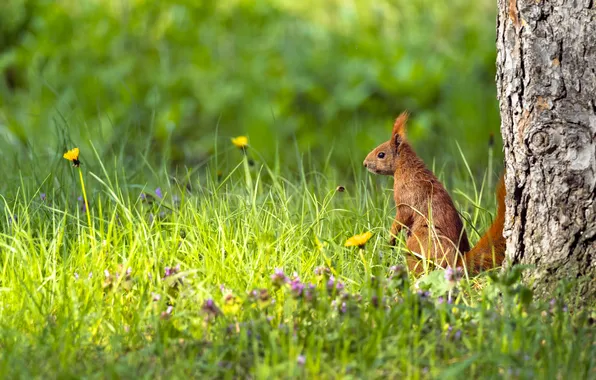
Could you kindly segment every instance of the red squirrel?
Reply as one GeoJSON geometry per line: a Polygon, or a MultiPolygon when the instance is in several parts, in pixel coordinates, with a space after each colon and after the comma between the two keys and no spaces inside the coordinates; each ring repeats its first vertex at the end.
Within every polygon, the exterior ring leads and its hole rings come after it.
{"type": "Polygon", "coordinates": [[[475,273],[501,265],[504,258],[505,244],[503,233],[505,207],[504,200],[505,194],[504,179],[502,175],[497,187],[497,214],[493,223],[475,246],[471,249],[460,217],[449,194],[433,173],[428,169],[407,141],[405,132],[408,113],[404,112],[396,119],[390,140],[380,145],[368,154],[363,164],[371,173],[394,176],[394,198],[396,206],[396,216],[391,228],[391,246],[396,244],[396,236],[403,228],[407,232],[406,248],[413,254],[406,256],[409,269],[419,275],[424,269],[424,261],[429,260],[442,267],[456,267],[465,265],[469,273],[475,273]]]}

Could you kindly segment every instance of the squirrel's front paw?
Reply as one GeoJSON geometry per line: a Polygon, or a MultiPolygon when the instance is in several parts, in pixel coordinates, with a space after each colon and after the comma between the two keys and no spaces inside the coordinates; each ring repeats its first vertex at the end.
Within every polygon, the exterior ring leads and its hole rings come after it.
{"type": "Polygon", "coordinates": [[[393,247],[396,245],[396,240],[397,240],[395,236],[393,236],[389,239],[388,244],[393,247]]]}

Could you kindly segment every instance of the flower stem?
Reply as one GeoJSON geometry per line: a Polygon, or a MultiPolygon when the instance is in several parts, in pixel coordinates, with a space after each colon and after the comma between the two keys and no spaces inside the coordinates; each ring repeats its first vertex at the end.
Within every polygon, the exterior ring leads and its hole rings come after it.
{"type": "Polygon", "coordinates": [[[87,217],[88,225],[92,233],[90,234],[94,235],[93,231],[93,227],[91,223],[90,208],[89,210],[88,200],[85,187],[82,171],[80,167],[79,168],[79,175],[81,183],[82,193],[83,191],[83,197],[85,204],[85,209],[87,217]]]}
{"type": "Polygon", "coordinates": [[[364,250],[361,246],[359,249],[359,254],[362,261],[364,265],[365,271],[365,272],[368,276],[370,273],[370,268],[366,259],[364,255],[364,250]]]}

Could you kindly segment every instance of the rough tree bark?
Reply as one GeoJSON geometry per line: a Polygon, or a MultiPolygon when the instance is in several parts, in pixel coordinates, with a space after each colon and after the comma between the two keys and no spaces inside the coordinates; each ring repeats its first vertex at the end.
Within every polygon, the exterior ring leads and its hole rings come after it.
{"type": "Polygon", "coordinates": [[[504,234],[507,238],[507,266],[515,264],[532,264],[536,268],[525,273],[532,276],[535,293],[543,298],[553,294],[555,283],[561,279],[579,280],[577,289],[586,302],[594,298],[596,287],[596,80],[596,0],[498,0],[497,39],[497,84],[506,162],[507,215],[504,234]]]}

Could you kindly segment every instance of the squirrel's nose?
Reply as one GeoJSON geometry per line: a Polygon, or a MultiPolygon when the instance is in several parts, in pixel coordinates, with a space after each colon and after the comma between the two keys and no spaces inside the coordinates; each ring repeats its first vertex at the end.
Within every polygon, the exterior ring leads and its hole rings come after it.
{"type": "Polygon", "coordinates": [[[367,165],[366,161],[365,160],[363,163],[363,165],[366,169],[367,165]]]}

